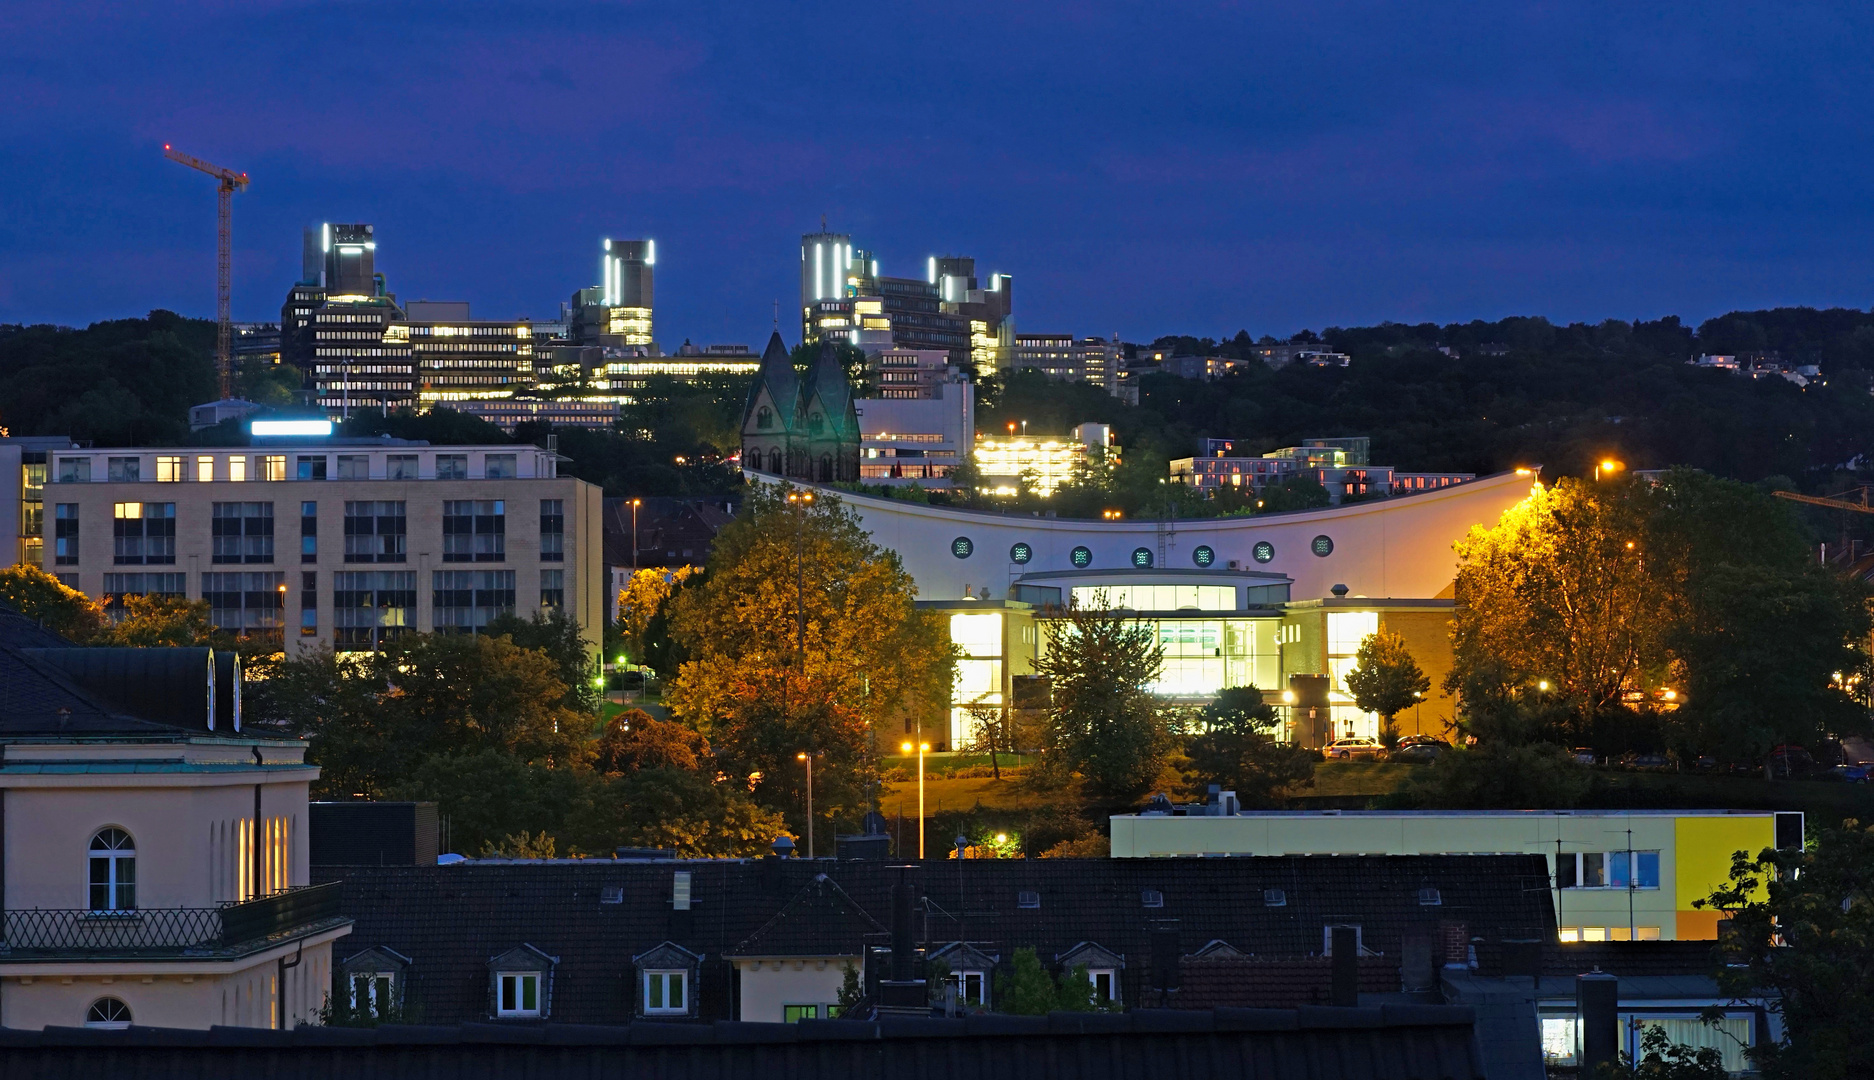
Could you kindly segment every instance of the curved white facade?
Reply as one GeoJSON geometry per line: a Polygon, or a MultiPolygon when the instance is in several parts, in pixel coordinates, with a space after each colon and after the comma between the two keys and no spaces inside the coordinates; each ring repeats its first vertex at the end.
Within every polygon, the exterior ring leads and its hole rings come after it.
{"type": "Polygon", "coordinates": [[[1538,477],[1529,472],[1496,474],[1433,492],[1316,510],[1258,516],[1164,522],[1067,520],[945,508],[836,491],[878,543],[897,552],[917,583],[920,600],[962,599],[966,592],[1002,599],[1023,575],[1052,571],[1235,569],[1285,575],[1293,580],[1293,599],[1327,597],[1335,584],[1345,584],[1353,596],[1404,598],[1447,597],[1455,574],[1454,544],[1476,525],[1493,525],[1504,511],[1527,496],[1538,477]],[[1018,561],[1016,545],[1026,545],[1027,562],[1018,561]],[[1209,548],[1210,562],[1200,563],[1201,548],[1209,548]],[[1076,549],[1083,549],[1084,565],[1074,562],[1076,549]]]}

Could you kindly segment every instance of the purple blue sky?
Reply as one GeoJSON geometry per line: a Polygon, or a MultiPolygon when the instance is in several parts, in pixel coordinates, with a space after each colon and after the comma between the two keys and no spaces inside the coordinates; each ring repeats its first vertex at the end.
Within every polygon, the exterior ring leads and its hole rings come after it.
{"type": "Polygon", "coordinates": [[[879,253],[885,273],[917,274],[927,254],[957,252],[1015,276],[1018,328],[1148,339],[1163,332],[1283,334],[1302,327],[1540,314],[1561,320],[1708,315],[1784,303],[1869,305],[1874,223],[1874,8],[1864,5],[1450,2],[853,4],[783,3],[124,3],[0,1],[0,322],[84,322],[162,308],[213,316],[214,182],[162,158],[163,142],[252,174],[235,208],[234,317],[271,320],[297,271],[300,227],[325,219],[376,223],[379,267],[402,298],[469,299],[480,316],[549,315],[578,287],[596,283],[601,236],[656,238],[659,340],[760,344],[777,298],[785,317],[798,294],[798,237],[821,219],[879,253]]]}

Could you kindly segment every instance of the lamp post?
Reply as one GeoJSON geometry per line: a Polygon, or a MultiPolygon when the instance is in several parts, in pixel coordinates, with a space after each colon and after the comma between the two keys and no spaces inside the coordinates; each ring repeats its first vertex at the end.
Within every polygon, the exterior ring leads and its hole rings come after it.
{"type": "Polygon", "coordinates": [[[1594,470],[1594,477],[1597,482],[1603,478],[1603,474],[1611,475],[1624,469],[1624,464],[1616,460],[1609,458],[1597,463],[1594,470]]]}
{"type": "Polygon", "coordinates": [[[797,754],[797,759],[805,763],[807,791],[806,801],[807,813],[808,850],[808,859],[814,858],[814,825],[812,785],[812,754],[801,752],[797,754]]]}
{"type": "Polygon", "coordinates": [[[804,673],[804,517],[801,512],[813,502],[813,494],[809,492],[790,492],[787,496],[787,502],[797,510],[795,536],[797,576],[797,662],[804,673]]]}
{"type": "MultiPolygon", "coordinates": [[[[918,856],[921,861],[925,858],[925,778],[924,755],[930,750],[930,743],[921,742],[915,745],[918,763],[918,856]]],[[[900,745],[902,752],[908,755],[914,750],[913,743],[906,742],[900,745]]]]}
{"type": "Polygon", "coordinates": [[[630,502],[632,513],[632,535],[633,543],[632,564],[634,572],[638,567],[638,511],[642,500],[634,497],[630,502]]]}

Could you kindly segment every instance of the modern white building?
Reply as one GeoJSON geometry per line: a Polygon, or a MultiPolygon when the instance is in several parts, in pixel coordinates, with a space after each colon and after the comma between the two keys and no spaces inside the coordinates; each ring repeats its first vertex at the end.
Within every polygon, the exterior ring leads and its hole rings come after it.
{"type": "Polygon", "coordinates": [[[860,479],[862,483],[901,486],[917,484],[927,489],[946,489],[951,486],[950,473],[973,453],[975,442],[974,388],[951,368],[951,373],[930,385],[930,397],[874,397],[855,400],[861,436],[860,479]]]}

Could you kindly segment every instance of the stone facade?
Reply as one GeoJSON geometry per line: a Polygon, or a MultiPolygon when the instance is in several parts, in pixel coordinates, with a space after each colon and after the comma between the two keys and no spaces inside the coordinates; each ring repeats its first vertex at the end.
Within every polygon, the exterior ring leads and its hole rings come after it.
{"type": "Polygon", "coordinates": [[[747,469],[811,483],[853,482],[859,479],[860,430],[851,388],[832,342],[824,343],[812,370],[804,381],[795,373],[788,350],[777,332],[764,350],[760,370],[745,407],[742,429],[742,464],[747,469]]]}

